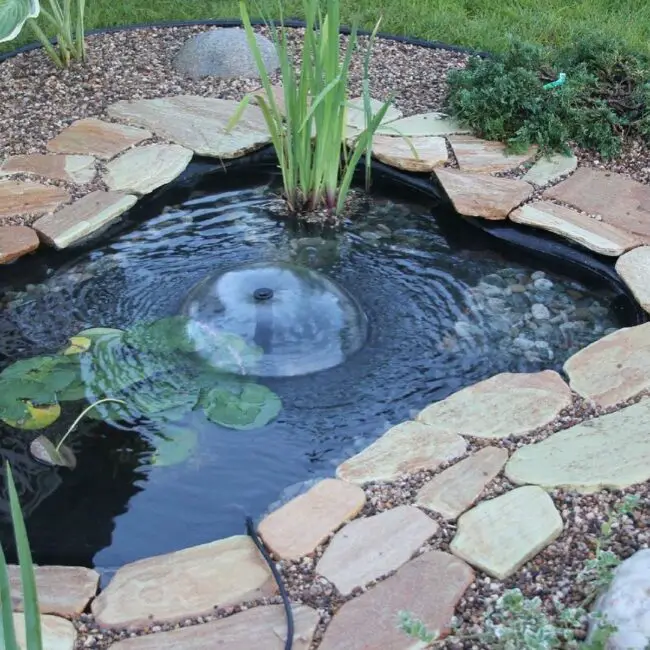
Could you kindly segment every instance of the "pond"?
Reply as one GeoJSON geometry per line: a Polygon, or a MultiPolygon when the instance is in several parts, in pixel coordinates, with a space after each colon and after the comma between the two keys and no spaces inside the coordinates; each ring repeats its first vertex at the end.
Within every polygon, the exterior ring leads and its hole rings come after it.
{"type": "MultiPolygon", "coordinates": [[[[572,353],[626,323],[625,301],[607,283],[562,276],[533,258],[491,249],[493,240],[457,216],[405,194],[358,196],[354,213],[341,230],[321,235],[301,231],[278,219],[277,183],[273,174],[212,174],[163,192],[93,246],[47,255],[3,271],[0,328],[1,445],[13,468],[25,510],[35,559],[39,563],[95,565],[107,575],[126,562],[244,532],[244,516],[257,517],[313,480],[333,474],[338,464],[430,403],[496,373],[559,369],[572,353]],[[57,441],[89,402],[109,395],[128,402],[100,406],[66,441],[76,458],[76,468],[43,466],[29,454],[30,441],[42,433],[57,441]],[[32,406],[59,401],[52,423],[42,430],[24,430],[38,419],[25,407],[26,390],[41,381],[50,387],[33,395],[32,406]],[[16,396],[23,412],[14,413],[16,396]]],[[[3,503],[2,544],[10,542],[3,503]]]]}

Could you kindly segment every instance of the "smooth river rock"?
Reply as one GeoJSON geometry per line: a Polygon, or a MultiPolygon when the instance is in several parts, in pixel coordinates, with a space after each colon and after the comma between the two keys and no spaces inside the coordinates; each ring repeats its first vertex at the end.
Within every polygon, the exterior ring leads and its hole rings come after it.
{"type": "Polygon", "coordinates": [[[537,147],[532,147],[524,154],[507,154],[507,147],[501,142],[483,140],[469,135],[450,135],[448,139],[459,165],[460,171],[485,173],[500,172],[511,170],[526,162],[536,155],[537,147]]]}
{"type": "Polygon", "coordinates": [[[243,111],[240,121],[231,130],[227,130],[230,121],[238,108],[238,101],[187,95],[164,98],[133,100],[122,100],[108,107],[107,112],[111,117],[147,128],[159,136],[170,140],[191,150],[196,154],[226,159],[237,158],[253,151],[270,142],[270,135],[261,110],[258,106],[250,105],[243,111]]]}
{"type": "MultiPolygon", "coordinates": [[[[287,636],[287,625],[283,605],[270,605],[252,608],[219,620],[171,631],[127,639],[111,645],[110,650],[284,650],[287,636]]],[[[318,612],[303,605],[293,605],[294,631],[292,650],[308,650],[319,619],[318,612]]]]}
{"type": "Polygon", "coordinates": [[[406,421],[393,427],[377,440],[361,452],[338,466],[336,474],[339,478],[351,482],[361,484],[371,481],[393,481],[401,475],[425,469],[434,470],[444,463],[464,455],[467,445],[463,438],[452,433],[442,432],[422,422],[406,421]]]}
{"type": "Polygon", "coordinates": [[[452,134],[469,133],[468,129],[461,126],[459,122],[443,113],[435,112],[427,112],[413,115],[396,120],[386,122],[377,129],[377,135],[399,135],[409,137],[432,136],[443,136],[452,134]]]}
{"type": "Polygon", "coordinates": [[[637,237],[615,227],[602,222],[570,208],[547,201],[540,201],[526,204],[510,213],[510,219],[515,222],[534,227],[543,229],[566,238],[600,254],[611,256],[620,256],[626,251],[641,244],[641,240],[637,237]]]}
{"type": "Polygon", "coordinates": [[[107,160],[136,144],[151,137],[151,132],[129,126],[107,122],[96,118],[85,118],[74,122],[46,144],[50,152],[59,153],[83,154],[107,160]]]}
{"type": "Polygon", "coordinates": [[[506,219],[512,210],[517,207],[531,196],[533,192],[533,186],[523,181],[493,177],[487,174],[471,173],[446,168],[435,170],[435,174],[457,212],[465,216],[471,216],[494,220],[506,219]]]}
{"type": "Polygon", "coordinates": [[[650,476],[650,400],[646,399],[638,403],[611,414],[592,419],[552,435],[544,441],[522,447],[513,454],[505,468],[506,477],[516,484],[533,484],[551,489],[560,487],[587,493],[605,489],[621,489],[647,481],[650,476]]]}
{"type": "Polygon", "coordinates": [[[0,180],[0,218],[7,217],[48,214],[52,212],[71,198],[63,188],[52,185],[45,185],[31,181],[0,180]]]}
{"type": "Polygon", "coordinates": [[[526,486],[510,491],[503,495],[481,503],[458,519],[458,529],[449,549],[456,555],[495,578],[502,580],[511,575],[559,536],[563,529],[563,522],[552,500],[545,490],[535,486],[526,486]]]}
{"type": "Polygon", "coordinates": [[[557,372],[547,370],[537,373],[502,373],[464,389],[441,401],[432,404],[421,411],[417,418],[438,431],[484,438],[501,438],[522,436],[550,423],[566,408],[572,404],[571,392],[557,372]]]}
{"type": "Polygon", "coordinates": [[[573,154],[567,156],[560,153],[556,153],[549,156],[544,156],[535,162],[534,164],[522,178],[522,180],[542,186],[557,180],[563,176],[572,172],[577,168],[577,157],[573,154]]]}
{"type": "Polygon", "coordinates": [[[630,251],[625,254],[616,261],[616,271],[630,289],[637,301],[646,312],[650,312],[650,246],[644,246],[630,251]]]}
{"type": "Polygon", "coordinates": [[[206,544],[128,564],[118,570],[107,587],[92,603],[92,612],[99,626],[136,628],[150,625],[152,621],[171,622],[208,614],[217,606],[222,607],[269,596],[275,593],[276,585],[268,566],[249,536],[239,535],[206,544]]]}
{"type": "Polygon", "coordinates": [[[258,528],[258,532],[268,547],[279,557],[287,559],[297,559],[314,551],[330,534],[359,513],[365,503],[365,494],[361,487],[335,479],[324,479],[305,493],[296,497],[263,519],[258,528]]]}
{"type": "Polygon", "coordinates": [[[378,160],[398,169],[413,172],[428,172],[446,163],[448,159],[448,154],[445,139],[441,137],[431,137],[423,136],[406,138],[398,136],[380,135],[374,135],[372,145],[372,153],[378,160]]]}
{"type": "Polygon", "coordinates": [[[37,234],[33,229],[26,226],[13,226],[9,225],[0,227],[0,264],[7,264],[37,249],[39,245],[39,239],[37,234]]]}
{"type": "Polygon", "coordinates": [[[12,156],[0,167],[0,175],[7,173],[29,173],[51,179],[83,184],[92,181],[96,174],[94,156],[80,155],[34,154],[12,156]]]}
{"type": "Polygon", "coordinates": [[[508,453],[505,449],[494,447],[485,447],[467,458],[460,461],[435,476],[420,489],[416,497],[416,504],[433,511],[448,519],[455,519],[472,505],[478,498],[487,485],[498,475],[508,459],[508,453]]]}
{"type": "Polygon", "coordinates": [[[131,149],[106,165],[107,173],[104,179],[109,189],[134,194],[145,195],[177,178],[186,168],[193,156],[193,152],[179,145],[167,144],[154,144],[131,149]]]}
{"type": "Polygon", "coordinates": [[[447,553],[431,550],[405,564],[392,576],[373,587],[363,594],[345,603],[337,612],[327,628],[318,650],[414,650],[424,647],[397,628],[399,611],[407,611],[425,623],[429,629],[438,631],[441,638],[448,634],[452,617],[457,603],[474,579],[474,572],[465,562],[447,553]]]}
{"type": "MultiPolygon", "coordinates": [[[[75,627],[69,620],[55,616],[45,615],[41,616],[42,646],[43,650],[74,650],[77,638],[77,633],[75,627]]],[[[22,613],[15,613],[13,616],[17,640],[20,650],[34,650],[34,648],[27,646],[25,634],[25,620],[22,613]]]]}
{"type": "Polygon", "coordinates": [[[608,407],[627,400],[650,388],[650,322],[637,326],[620,329],[592,343],[569,358],[564,365],[564,370],[568,377],[572,389],[582,396],[594,401],[598,406],[608,407]]]}
{"type": "Polygon", "coordinates": [[[405,564],[427,539],[435,535],[439,527],[437,523],[414,506],[403,505],[373,516],[352,521],[334,536],[316,567],[316,572],[331,581],[344,596],[348,595],[357,587],[362,587],[405,564]]]}

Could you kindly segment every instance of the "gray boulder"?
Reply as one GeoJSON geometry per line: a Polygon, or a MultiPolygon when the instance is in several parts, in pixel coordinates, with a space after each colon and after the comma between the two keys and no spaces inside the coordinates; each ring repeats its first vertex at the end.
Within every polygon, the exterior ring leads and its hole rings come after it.
{"type": "MultiPolygon", "coordinates": [[[[174,69],[194,79],[209,76],[224,78],[240,77],[259,78],[258,69],[247,41],[245,31],[240,28],[217,28],[197,35],[185,42],[173,60],[174,69]]],[[[279,67],[278,57],[274,44],[268,39],[256,33],[255,37],[266,69],[270,73],[279,67]]]]}

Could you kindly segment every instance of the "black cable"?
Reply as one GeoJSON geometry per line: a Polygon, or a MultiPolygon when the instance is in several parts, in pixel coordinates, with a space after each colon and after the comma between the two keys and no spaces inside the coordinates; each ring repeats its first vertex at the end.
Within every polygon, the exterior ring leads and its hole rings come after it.
{"type": "Polygon", "coordinates": [[[253,521],[251,517],[246,517],[246,529],[247,533],[253,540],[256,546],[264,558],[268,565],[278,586],[283,603],[287,622],[287,638],[285,644],[285,650],[293,650],[294,624],[293,613],[287,591],[281,576],[263,542],[256,531],[253,521]]]}

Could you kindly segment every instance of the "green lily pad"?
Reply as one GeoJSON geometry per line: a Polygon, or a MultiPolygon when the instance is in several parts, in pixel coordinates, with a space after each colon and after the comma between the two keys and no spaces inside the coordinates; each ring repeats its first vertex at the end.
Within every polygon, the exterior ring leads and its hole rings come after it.
{"type": "Polygon", "coordinates": [[[249,373],[264,353],[261,347],[249,344],[246,340],[235,334],[227,332],[210,330],[197,324],[193,324],[193,333],[196,340],[196,350],[209,358],[212,365],[217,371],[244,375],[249,373]]]}
{"type": "Polygon", "coordinates": [[[82,380],[79,381],[75,381],[63,390],[57,393],[57,397],[59,401],[78,401],[86,398],[86,387],[82,380]]]}
{"type": "Polygon", "coordinates": [[[193,410],[199,399],[199,389],[191,386],[184,386],[164,378],[157,378],[148,382],[134,390],[132,395],[126,397],[127,401],[137,410],[147,416],[168,414],[170,419],[176,419],[193,410]]]}
{"type": "Polygon", "coordinates": [[[5,417],[0,418],[11,427],[27,430],[39,430],[47,427],[57,420],[61,413],[61,409],[60,405],[56,404],[41,406],[36,406],[27,401],[25,404],[27,410],[27,414],[18,419],[13,419],[5,417]]]}
{"type": "Polygon", "coordinates": [[[190,353],[195,351],[195,346],[187,332],[188,318],[180,316],[173,316],[146,323],[138,323],[128,331],[125,337],[126,343],[135,349],[144,352],[163,354],[168,354],[172,352],[179,352],[190,353]]]}
{"type": "Polygon", "coordinates": [[[133,415],[132,411],[127,404],[121,404],[114,402],[107,402],[99,405],[87,412],[86,417],[96,421],[109,421],[118,422],[133,419],[133,415]]]}
{"type": "Polygon", "coordinates": [[[75,336],[69,338],[69,345],[62,352],[63,355],[68,356],[72,356],[80,354],[89,350],[92,344],[92,340],[89,337],[75,336]]]}
{"type": "Polygon", "coordinates": [[[39,435],[30,445],[30,452],[35,459],[47,465],[67,467],[71,469],[75,468],[77,463],[76,458],[73,452],[70,448],[63,444],[57,449],[55,444],[48,438],[43,435],[39,435]]]}
{"type": "Polygon", "coordinates": [[[198,439],[196,432],[192,429],[185,427],[166,425],[164,431],[164,437],[158,438],[156,442],[156,450],[152,456],[151,463],[157,466],[168,466],[182,463],[188,459],[196,447],[198,439]]]}
{"type": "Polygon", "coordinates": [[[111,337],[121,338],[125,334],[124,330],[113,328],[95,327],[97,328],[91,328],[78,332],[76,336],[90,339],[94,343],[97,339],[111,337]]]}
{"type": "Polygon", "coordinates": [[[262,427],[277,417],[282,407],[281,401],[278,395],[263,385],[252,383],[241,383],[235,391],[220,387],[213,389],[206,393],[203,399],[203,405],[205,413],[209,420],[222,426],[239,430],[247,430],[262,427]]]}
{"type": "Polygon", "coordinates": [[[26,380],[40,383],[47,389],[53,392],[63,390],[79,377],[77,361],[60,356],[39,356],[18,361],[8,367],[0,373],[0,380],[26,380]]]}

